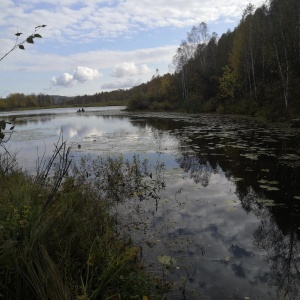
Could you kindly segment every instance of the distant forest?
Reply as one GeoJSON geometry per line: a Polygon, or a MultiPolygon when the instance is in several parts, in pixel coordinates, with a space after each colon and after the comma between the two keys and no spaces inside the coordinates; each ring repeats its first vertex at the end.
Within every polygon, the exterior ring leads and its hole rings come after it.
{"type": "MultiPolygon", "coordinates": [[[[228,31],[219,38],[216,33],[210,33],[206,23],[202,23],[192,28],[187,34],[186,39],[182,41],[173,57],[174,73],[161,76],[157,72],[150,81],[126,90],[121,90],[74,97],[66,99],[64,104],[79,105],[95,104],[106,102],[127,103],[130,110],[172,110],[190,112],[210,112],[259,115],[263,115],[270,119],[283,119],[300,114],[300,0],[270,0],[268,4],[257,8],[249,3],[242,13],[242,17],[237,27],[232,31],[228,31]]],[[[11,94],[5,99],[0,99],[0,108],[14,108],[18,105],[27,106],[41,106],[52,101],[50,96],[44,95],[36,95],[11,94]],[[17,99],[23,95],[22,101],[17,99]]]]}

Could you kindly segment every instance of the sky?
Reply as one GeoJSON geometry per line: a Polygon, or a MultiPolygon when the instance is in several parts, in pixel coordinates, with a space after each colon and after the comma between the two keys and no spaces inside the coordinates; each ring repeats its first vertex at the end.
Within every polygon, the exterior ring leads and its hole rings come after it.
{"type": "MultiPolygon", "coordinates": [[[[35,26],[46,25],[38,28],[36,33],[40,34],[43,38],[34,38],[34,44],[24,43],[25,51],[17,48],[0,61],[0,97],[4,98],[11,93],[62,95],[67,96],[90,95],[104,91],[129,88],[151,80],[153,75],[161,75],[174,72],[172,61],[177,49],[190,31],[192,27],[205,22],[210,33],[216,32],[219,37],[229,29],[234,30],[241,18],[243,10],[250,0],[112,0],[108,1],[102,0],[0,0],[0,59],[16,45],[16,33],[23,33],[18,38],[17,42],[21,42],[35,32],[35,26]]],[[[265,0],[252,0],[251,3],[258,7],[262,5],[265,0]]]]}

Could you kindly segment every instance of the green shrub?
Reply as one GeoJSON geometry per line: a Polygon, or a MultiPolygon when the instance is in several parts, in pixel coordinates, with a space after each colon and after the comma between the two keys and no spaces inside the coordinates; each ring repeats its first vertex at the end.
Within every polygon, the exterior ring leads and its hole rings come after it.
{"type": "Polygon", "coordinates": [[[152,102],[149,108],[152,111],[172,111],[174,109],[172,105],[167,101],[162,102],[158,102],[154,101],[156,102],[152,102]]]}
{"type": "Polygon", "coordinates": [[[217,113],[220,114],[224,114],[225,112],[225,107],[223,105],[219,105],[216,110],[217,113]]]}
{"type": "Polygon", "coordinates": [[[128,108],[130,110],[148,110],[150,105],[148,100],[142,96],[136,95],[129,99],[128,108]]]}
{"type": "MultiPolygon", "coordinates": [[[[119,158],[110,158],[93,161],[83,160],[79,166],[74,165],[74,174],[70,168],[69,174],[60,184],[58,189],[52,189],[59,179],[48,177],[46,183],[40,180],[40,173],[35,177],[30,177],[20,172],[14,171],[7,173],[0,172],[1,179],[0,212],[0,297],[10,299],[106,299],[115,297],[119,299],[140,298],[144,295],[159,300],[167,289],[162,285],[158,285],[158,281],[146,274],[139,261],[140,248],[135,246],[130,238],[120,234],[115,216],[109,212],[115,203],[135,197],[141,200],[151,197],[155,198],[156,192],[164,186],[159,174],[163,166],[155,167],[157,180],[144,180],[147,173],[147,164],[136,157],[130,162],[119,158]],[[53,197],[49,203],[49,196],[53,197]]],[[[53,174],[59,175],[57,169],[53,174]]]]}
{"type": "Polygon", "coordinates": [[[204,102],[203,107],[203,112],[207,113],[211,113],[216,112],[216,111],[218,107],[218,101],[215,99],[209,99],[208,101],[204,102]]]}

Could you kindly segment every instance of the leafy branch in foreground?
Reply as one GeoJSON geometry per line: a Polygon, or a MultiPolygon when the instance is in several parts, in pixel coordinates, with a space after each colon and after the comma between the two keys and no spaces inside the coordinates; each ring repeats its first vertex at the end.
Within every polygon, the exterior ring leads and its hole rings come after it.
{"type": "Polygon", "coordinates": [[[40,26],[36,26],[34,32],[29,36],[25,39],[23,41],[19,42],[19,40],[20,36],[24,33],[18,32],[15,34],[16,38],[15,44],[13,48],[3,56],[0,58],[0,62],[1,61],[8,55],[17,48],[22,49],[20,50],[25,50],[24,43],[34,44],[34,39],[37,38],[42,38],[42,36],[38,33],[36,32],[41,28],[46,27],[46,25],[38,25],[40,26]]]}
{"type": "MultiPolygon", "coordinates": [[[[2,131],[6,129],[6,125],[8,124],[12,125],[11,121],[12,122],[15,120],[12,120],[9,122],[2,120],[0,122],[0,143],[3,142],[4,138],[5,138],[5,134],[2,131]]],[[[13,130],[14,129],[14,125],[12,126],[11,126],[9,130],[13,130]]]]}
{"type": "MultiPolygon", "coordinates": [[[[10,154],[6,147],[5,148],[5,143],[7,143],[10,139],[11,137],[13,132],[14,126],[12,123],[15,119],[14,119],[9,122],[8,121],[0,120],[0,147],[2,147],[4,149],[5,153],[9,155],[10,157],[10,154]],[[5,139],[5,134],[4,132],[7,126],[7,124],[13,125],[9,128],[9,136],[8,138],[6,137],[5,139]]],[[[1,153],[0,156],[1,158],[1,153]]]]}

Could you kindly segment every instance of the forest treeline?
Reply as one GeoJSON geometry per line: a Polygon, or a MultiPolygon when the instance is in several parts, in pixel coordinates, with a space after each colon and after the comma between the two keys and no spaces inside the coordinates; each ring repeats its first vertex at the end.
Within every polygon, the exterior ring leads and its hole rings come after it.
{"type": "MultiPolygon", "coordinates": [[[[300,114],[300,0],[269,0],[269,2],[257,8],[250,4],[245,8],[238,26],[232,31],[228,31],[220,37],[215,33],[210,33],[205,22],[193,27],[187,34],[186,39],[182,41],[174,55],[172,62],[175,72],[161,76],[156,73],[149,82],[139,85],[127,90],[121,90],[74,97],[68,100],[67,104],[82,105],[113,101],[120,104],[128,101],[128,107],[132,110],[173,110],[191,112],[239,113],[255,115],[262,114],[272,119],[284,118],[300,114]]],[[[38,100],[41,95],[32,95],[33,100],[28,99],[28,105],[42,106],[38,100]]],[[[12,102],[13,93],[5,99],[0,100],[0,109],[5,104],[12,102]]]]}
{"type": "Polygon", "coordinates": [[[215,112],[224,113],[263,114],[272,119],[284,118],[299,114],[300,106],[300,0],[270,0],[268,4],[257,8],[250,4],[245,8],[238,26],[232,32],[228,31],[219,38],[215,33],[210,34],[207,25],[203,23],[193,27],[179,46],[173,60],[175,71],[173,75],[167,74],[161,77],[157,76],[147,83],[133,88],[135,92],[130,101],[130,107],[140,109],[178,109],[190,112],[215,112]]]}
{"type": "Polygon", "coordinates": [[[26,95],[23,93],[15,93],[9,94],[6,98],[0,99],[0,110],[5,110],[32,108],[44,108],[66,106],[84,106],[93,104],[97,105],[108,104],[114,105],[115,104],[126,104],[126,100],[130,97],[130,90],[116,90],[114,91],[97,93],[93,95],[86,95],[70,97],[64,96],[41,94],[32,94],[26,95]]]}

